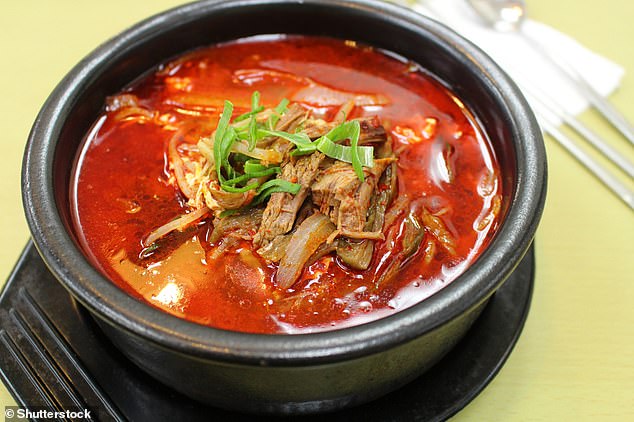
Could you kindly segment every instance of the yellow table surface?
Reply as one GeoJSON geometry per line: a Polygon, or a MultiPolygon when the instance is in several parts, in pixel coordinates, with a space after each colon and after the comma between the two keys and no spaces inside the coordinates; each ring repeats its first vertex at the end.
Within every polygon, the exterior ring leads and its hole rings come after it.
{"type": "MultiPolygon", "coordinates": [[[[549,164],[549,190],[546,208],[535,242],[537,266],[535,292],[528,321],[515,350],[493,382],[453,420],[473,420],[634,420],[634,213],[623,205],[551,140],[546,139],[549,164]]],[[[0,140],[0,234],[0,286],[5,282],[29,236],[20,199],[20,169],[23,150],[30,127],[44,100],[69,69],[100,43],[141,19],[181,3],[175,0],[129,1],[20,0],[2,3],[0,17],[0,118],[2,133],[0,140]]],[[[632,45],[634,38],[634,2],[622,0],[587,1],[571,0],[529,0],[531,16],[571,35],[590,48],[624,66],[627,72],[618,91],[610,97],[613,103],[634,122],[634,57],[632,45]]],[[[634,148],[628,145],[593,112],[586,112],[581,119],[594,127],[630,159],[634,161],[634,148]]],[[[15,403],[0,383],[0,408],[15,403]]]]}

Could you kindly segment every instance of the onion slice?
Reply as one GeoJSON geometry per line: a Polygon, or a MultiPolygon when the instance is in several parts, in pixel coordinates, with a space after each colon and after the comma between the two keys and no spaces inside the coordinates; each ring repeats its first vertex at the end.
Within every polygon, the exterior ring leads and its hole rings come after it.
{"type": "Polygon", "coordinates": [[[177,151],[177,144],[184,142],[183,130],[181,129],[175,133],[173,137],[170,139],[168,147],[168,158],[173,170],[177,184],[182,193],[189,199],[193,198],[196,193],[192,188],[187,181],[184,163],[177,151]]]}
{"type": "Polygon", "coordinates": [[[156,229],[150,233],[142,243],[146,247],[153,243],[164,236],[175,230],[181,230],[205,216],[210,211],[206,206],[192,212],[184,214],[156,229]]]}
{"type": "Polygon", "coordinates": [[[286,253],[280,262],[276,276],[276,280],[279,287],[283,289],[291,287],[298,279],[306,263],[319,246],[327,240],[331,233],[335,231],[335,227],[328,217],[320,213],[315,213],[303,221],[292,236],[286,249],[286,253]]]}

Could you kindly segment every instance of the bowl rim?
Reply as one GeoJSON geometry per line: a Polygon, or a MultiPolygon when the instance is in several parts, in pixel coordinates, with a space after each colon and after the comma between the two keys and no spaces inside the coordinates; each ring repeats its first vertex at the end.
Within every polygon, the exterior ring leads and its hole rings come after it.
{"type": "Polygon", "coordinates": [[[223,1],[208,0],[173,8],[138,23],[98,47],[74,67],[57,86],[40,111],[29,136],[23,162],[22,181],[23,202],[26,216],[36,247],[50,270],[75,297],[94,314],[119,329],[162,347],[192,356],[220,361],[255,365],[290,366],[336,362],[376,353],[409,341],[435,329],[485,301],[515,268],[530,245],[544,206],[546,187],[546,159],[541,131],[526,101],[513,81],[480,49],[442,24],[400,6],[376,0],[231,0],[223,1]],[[131,45],[170,25],[184,25],[202,14],[216,13],[233,8],[246,8],[265,4],[270,5],[299,6],[309,4],[337,8],[355,8],[370,14],[381,14],[410,31],[424,31],[477,66],[487,87],[505,108],[518,156],[524,158],[516,161],[516,180],[507,215],[489,245],[458,279],[423,301],[391,315],[365,324],[329,331],[301,334],[257,334],[229,331],[201,325],[176,317],[133,298],[110,281],[91,265],[66,231],[58,210],[52,178],[55,149],[67,113],[73,109],[76,97],[103,66],[131,45]]]}

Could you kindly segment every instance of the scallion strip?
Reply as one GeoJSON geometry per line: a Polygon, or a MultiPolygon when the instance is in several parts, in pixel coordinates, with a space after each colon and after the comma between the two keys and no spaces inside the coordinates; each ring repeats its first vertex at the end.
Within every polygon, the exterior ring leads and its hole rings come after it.
{"type": "Polygon", "coordinates": [[[224,191],[232,193],[242,193],[258,188],[259,184],[260,183],[256,182],[249,185],[242,187],[235,187],[224,183],[222,185],[221,183],[221,187],[224,191]]]}
{"type": "Polygon", "coordinates": [[[221,143],[221,154],[222,166],[225,170],[226,174],[228,178],[233,178],[235,172],[232,167],[230,163],[228,158],[233,144],[237,138],[237,133],[235,129],[230,125],[225,132],[224,136],[221,143]]]}
{"type": "Polygon", "coordinates": [[[227,185],[235,186],[235,185],[249,180],[253,178],[257,178],[279,173],[280,171],[280,167],[272,167],[260,171],[254,172],[248,172],[242,175],[225,181],[222,186],[227,185]]]}
{"type": "MultiPolygon", "coordinates": [[[[317,150],[332,158],[349,163],[352,163],[352,147],[337,144],[331,141],[327,136],[324,136],[315,141],[317,150]]],[[[373,147],[363,146],[357,147],[359,155],[359,161],[362,166],[367,167],[373,167],[374,163],[373,158],[373,147]]]]}
{"type": "Polygon", "coordinates": [[[261,129],[257,132],[266,136],[273,136],[282,138],[287,140],[295,145],[299,149],[306,152],[315,152],[316,147],[311,141],[309,137],[303,133],[297,133],[293,134],[287,132],[271,130],[261,129]]]}
{"type": "Polygon", "coordinates": [[[308,149],[300,149],[296,148],[289,152],[289,155],[294,157],[303,156],[311,154],[316,151],[316,145],[314,148],[308,149]]]}
{"type": "Polygon", "coordinates": [[[369,167],[373,166],[373,147],[359,147],[358,144],[360,133],[360,123],[356,120],[352,120],[343,123],[332,129],[326,136],[321,138],[317,141],[318,145],[317,149],[331,157],[343,161],[351,163],[356,174],[361,181],[364,181],[363,166],[369,167]],[[349,147],[342,146],[337,143],[349,138],[350,142],[349,147]],[[328,142],[332,142],[334,146],[328,142]]]}
{"type": "Polygon", "coordinates": [[[280,101],[280,102],[275,108],[273,114],[269,117],[268,121],[268,125],[269,129],[273,130],[277,124],[281,116],[287,109],[289,102],[290,101],[285,98],[280,101]]]}
{"type": "Polygon", "coordinates": [[[240,115],[234,119],[233,118],[233,123],[237,123],[247,119],[250,117],[255,117],[255,115],[264,111],[264,106],[261,106],[257,107],[252,110],[240,115]]]}
{"type": "Polygon", "coordinates": [[[213,149],[215,166],[219,180],[223,180],[221,169],[223,163],[226,158],[227,157],[222,155],[225,150],[223,147],[223,143],[225,136],[233,111],[233,105],[230,101],[225,101],[223,111],[219,120],[215,136],[213,149]]]}
{"type": "Polygon", "coordinates": [[[271,187],[279,187],[285,191],[289,193],[296,194],[301,188],[301,184],[294,183],[281,179],[272,179],[262,184],[258,189],[258,193],[271,187]]]}
{"type": "Polygon", "coordinates": [[[350,138],[351,157],[352,163],[351,163],[356,174],[362,183],[364,180],[364,175],[363,168],[362,164],[360,160],[360,152],[358,144],[360,133],[360,126],[358,121],[354,121],[355,124],[352,127],[352,133],[350,138]]]}
{"type": "Polygon", "coordinates": [[[251,110],[253,111],[259,108],[260,94],[258,90],[254,91],[251,97],[251,110]]]}
{"type": "Polygon", "coordinates": [[[233,126],[236,131],[237,138],[247,140],[249,136],[249,130],[248,125],[245,127],[241,127],[233,126]]]}
{"type": "MultiPolygon", "coordinates": [[[[244,172],[247,173],[252,173],[262,171],[271,168],[271,166],[266,166],[260,163],[259,160],[250,159],[244,163],[244,172]]],[[[279,169],[279,165],[275,167],[279,169]]]]}
{"type": "Polygon", "coordinates": [[[292,183],[282,179],[273,179],[262,184],[257,190],[258,194],[251,203],[252,206],[257,205],[264,201],[272,194],[278,192],[285,192],[293,194],[297,194],[301,188],[301,184],[292,183]]]}
{"type": "MultiPolygon", "coordinates": [[[[250,114],[250,120],[249,120],[247,137],[248,143],[248,150],[252,152],[255,148],[258,140],[257,133],[257,122],[256,115],[260,112],[264,110],[264,107],[259,105],[260,99],[260,95],[259,91],[254,91],[252,95],[251,102],[251,112],[246,114],[250,114]]],[[[234,122],[239,120],[236,119],[234,122]]]]}
{"type": "Polygon", "coordinates": [[[255,116],[251,116],[251,120],[249,121],[248,132],[248,150],[252,152],[255,148],[257,144],[258,139],[257,122],[255,116]]]}
{"type": "Polygon", "coordinates": [[[260,106],[259,103],[260,99],[260,95],[259,91],[253,91],[251,98],[251,109],[250,111],[239,116],[234,119],[232,123],[236,123],[247,119],[259,113],[264,110],[264,106],[260,106]]]}
{"type": "Polygon", "coordinates": [[[326,136],[333,142],[338,143],[346,139],[351,139],[354,134],[356,130],[356,126],[360,128],[359,122],[356,120],[352,120],[344,122],[330,130],[326,136]]]}
{"type": "Polygon", "coordinates": [[[237,123],[245,120],[258,114],[264,110],[264,106],[260,106],[256,108],[237,117],[233,120],[233,123],[237,123]]]}
{"type": "Polygon", "coordinates": [[[335,143],[338,143],[346,139],[350,140],[350,162],[355,172],[355,173],[362,182],[364,181],[364,175],[362,165],[360,161],[360,152],[358,148],[358,143],[360,132],[360,123],[356,120],[352,120],[343,123],[334,128],[326,135],[328,139],[335,143]]]}

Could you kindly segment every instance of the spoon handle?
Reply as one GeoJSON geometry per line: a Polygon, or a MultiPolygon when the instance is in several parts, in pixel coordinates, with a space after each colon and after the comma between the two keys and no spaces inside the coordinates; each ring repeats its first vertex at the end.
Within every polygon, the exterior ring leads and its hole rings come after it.
{"type": "Polygon", "coordinates": [[[487,24],[491,26],[498,31],[505,32],[513,31],[520,27],[526,15],[525,10],[525,5],[523,0],[467,0],[471,6],[487,24]]]}

